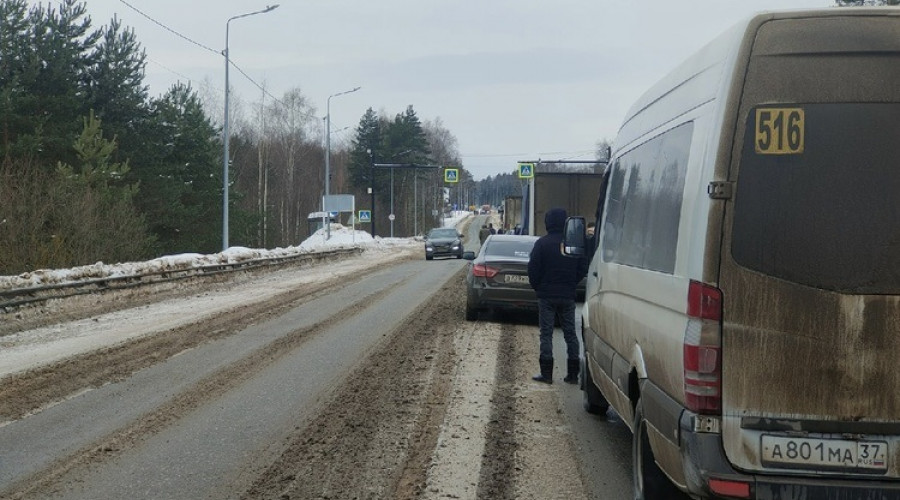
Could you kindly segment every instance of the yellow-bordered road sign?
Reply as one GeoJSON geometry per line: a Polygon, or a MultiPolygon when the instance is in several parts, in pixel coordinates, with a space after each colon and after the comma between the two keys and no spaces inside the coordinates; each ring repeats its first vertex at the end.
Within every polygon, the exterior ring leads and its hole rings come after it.
{"type": "Polygon", "coordinates": [[[457,183],[459,180],[459,170],[455,168],[448,168],[444,170],[444,179],[445,183],[457,183]]]}
{"type": "Polygon", "coordinates": [[[522,179],[529,179],[534,177],[534,163],[518,163],[518,177],[522,179]]]}

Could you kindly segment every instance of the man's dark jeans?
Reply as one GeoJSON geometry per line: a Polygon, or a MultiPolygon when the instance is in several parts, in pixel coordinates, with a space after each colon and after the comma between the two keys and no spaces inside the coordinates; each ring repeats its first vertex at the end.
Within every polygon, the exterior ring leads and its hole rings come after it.
{"type": "Polygon", "coordinates": [[[575,329],[575,313],[576,307],[574,299],[539,299],[540,351],[540,359],[553,359],[552,338],[556,316],[559,318],[567,348],[567,356],[569,360],[579,359],[580,351],[575,329]]]}

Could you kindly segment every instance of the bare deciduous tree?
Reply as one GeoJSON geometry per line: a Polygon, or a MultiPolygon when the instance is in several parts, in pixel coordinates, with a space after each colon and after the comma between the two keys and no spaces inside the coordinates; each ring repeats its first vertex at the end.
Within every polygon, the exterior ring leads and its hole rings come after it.
{"type": "Polygon", "coordinates": [[[279,232],[281,237],[280,245],[290,245],[299,243],[306,221],[306,213],[319,204],[324,177],[318,138],[315,134],[319,119],[315,116],[315,109],[298,87],[285,93],[281,99],[268,107],[266,138],[261,142],[267,142],[275,176],[278,182],[277,187],[279,232]]]}

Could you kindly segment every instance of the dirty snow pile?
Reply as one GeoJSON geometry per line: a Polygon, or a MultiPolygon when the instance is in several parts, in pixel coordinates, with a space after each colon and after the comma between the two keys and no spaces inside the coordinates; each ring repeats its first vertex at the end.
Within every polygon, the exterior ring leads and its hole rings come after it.
{"type": "MultiPolygon", "coordinates": [[[[332,223],[329,239],[324,228],[319,230],[297,246],[271,249],[254,249],[243,247],[231,247],[219,253],[211,254],[186,253],[161,257],[147,261],[111,264],[99,263],[66,269],[29,271],[16,276],[0,276],[0,291],[63,284],[89,280],[137,275],[158,272],[173,271],[218,264],[233,264],[253,260],[322,252],[338,249],[362,248],[367,256],[388,255],[402,249],[418,247],[422,243],[414,238],[373,238],[369,233],[332,223]]],[[[459,212],[452,217],[444,219],[444,226],[454,226],[469,212],[459,212]]]]}

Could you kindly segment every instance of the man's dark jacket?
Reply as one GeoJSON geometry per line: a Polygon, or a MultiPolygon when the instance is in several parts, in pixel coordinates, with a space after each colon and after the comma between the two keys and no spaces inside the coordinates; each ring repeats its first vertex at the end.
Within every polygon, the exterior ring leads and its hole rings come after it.
{"type": "Polygon", "coordinates": [[[561,245],[567,212],[563,209],[555,208],[549,210],[545,215],[545,225],[548,233],[536,241],[531,253],[528,267],[529,283],[536,292],[537,298],[552,299],[576,299],[576,286],[586,273],[587,265],[585,259],[564,256],[561,251],[561,245]]]}

